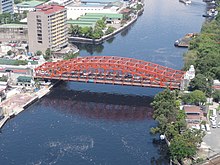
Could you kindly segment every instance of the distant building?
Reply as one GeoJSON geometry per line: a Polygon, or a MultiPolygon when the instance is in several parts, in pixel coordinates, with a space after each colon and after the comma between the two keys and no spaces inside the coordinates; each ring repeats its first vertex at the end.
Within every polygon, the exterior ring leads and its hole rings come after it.
{"type": "Polygon", "coordinates": [[[3,41],[27,41],[28,39],[28,32],[27,25],[23,24],[2,24],[4,25],[0,25],[0,40],[3,41]]]}
{"type": "Polygon", "coordinates": [[[62,6],[66,6],[74,2],[72,1],[74,0],[50,0],[49,3],[55,3],[62,6]]]}
{"type": "Polygon", "coordinates": [[[35,6],[36,7],[43,4],[45,2],[41,1],[24,1],[24,2],[16,4],[14,8],[14,13],[23,13],[25,11],[33,11],[35,10],[35,6]]]}
{"type": "Polygon", "coordinates": [[[81,3],[73,3],[71,4],[66,6],[67,10],[67,17],[68,19],[72,19],[74,20],[81,16],[85,15],[87,13],[104,13],[115,14],[119,13],[119,11],[123,8],[124,4],[124,3],[118,1],[114,2],[114,0],[102,1],[94,1],[84,0],[86,1],[81,1],[81,3]]]}
{"type": "Polygon", "coordinates": [[[12,14],[13,12],[13,10],[14,0],[1,0],[0,3],[0,14],[4,13],[8,13],[12,14]]]}
{"type": "Polygon", "coordinates": [[[66,22],[67,19],[66,10],[64,6],[56,5],[43,5],[36,7],[36,10],[34,11],[29,12],[27,17],[28,23],[28,31],[29,51],[31,52],[35,52],[39,50],[43,52],[45,52],[47,48],[49,48],[54,51],[60,50],[61,49],[67,46],[68,42],[67,33],[68,35],[68,30],[66,22]]]}

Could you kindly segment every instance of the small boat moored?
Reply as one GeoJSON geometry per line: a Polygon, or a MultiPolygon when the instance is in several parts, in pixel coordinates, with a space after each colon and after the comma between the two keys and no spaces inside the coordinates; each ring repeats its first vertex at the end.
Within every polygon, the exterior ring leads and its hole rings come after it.
{"type": "Polygon", "coordinates": [[[203,17],[213,17],[217,16],[218,12],[217,10],[212,8],[213,9],[208,10],[206,14],[203,14],[203,17]]]}
{"type": "Polygon", "coordinates": [[[192,39],[193,38],[197,36],[199,34],[195,33],[187,33],[184,37],[179,39],[174,42],[174,46],[179,47],[187,48],[188,47],[190,42],[192,39]]]}
{"type": "Polygon", "coordinates": [[[192,2],[189,0],[179,0],[179,2],[181,2],[187,5],[191,4],[192,2]]]}

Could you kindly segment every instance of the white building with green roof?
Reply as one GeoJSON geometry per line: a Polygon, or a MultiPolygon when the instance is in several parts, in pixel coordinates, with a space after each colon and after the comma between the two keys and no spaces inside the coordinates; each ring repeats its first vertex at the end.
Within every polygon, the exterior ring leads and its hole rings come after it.
{"type": "Polygon", "coordinates": [[[25,11],[33,11],[36,9],[34,8],[44,3],[43,1],[25,1],[21,3],[15,5],[14,9],[14,13],[23,13],[25,11]]]}
{"type": "Polygon", "coordinates": [[[81,16],[85,15],[87,13],[106,13],[117,14],[124,6],[126,4],[118,0],[106,0],[106,2],[104,3],[101,1],[94,1],[82,3],[73,3],[69,5],[66,6],[67,10],[67,19],[72,19],[74,20],[80,17],[81,16]]]}

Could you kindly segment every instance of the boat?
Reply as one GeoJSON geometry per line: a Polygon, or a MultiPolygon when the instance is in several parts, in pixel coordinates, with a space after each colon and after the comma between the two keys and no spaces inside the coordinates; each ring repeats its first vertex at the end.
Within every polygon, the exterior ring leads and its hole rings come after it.
{"type": "Polygon", "coordinates": [[[179,47],[188,48],[189,44],[192,39],[193,38],[198,35],[196,34],[198,33],[187,33],[184,37],[179,39],[174,42],[174,46],[179,47]]]}
{"type": "Polygon", "coordinates": [[[218,12],[216,9],[211,9],[207,11],[206,14],[203,14],[203,17],[213,17],[217,16],[218,12]]]}
{"type": "Polygon", "coordinates": [[[191,4],[192,2],[189,0],[179,0],[179,2],[181,2],[187,5],[191,4]]]}

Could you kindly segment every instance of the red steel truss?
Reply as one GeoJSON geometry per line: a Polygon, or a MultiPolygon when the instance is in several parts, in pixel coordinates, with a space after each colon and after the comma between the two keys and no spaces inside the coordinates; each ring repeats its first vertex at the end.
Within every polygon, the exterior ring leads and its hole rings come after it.
{"type": "Polygon", "coordinates": [[[176,70],[169,68],[156,64],[149,62],[144,61],[130,58],[119,57],[113,56],[88,56],[88,57],[69,59],[71,60],[64,60],[56,62],[47,62],[40,66],[35,69],[35,78],[54,79],[73,81],[86,82],[101,83],[108,84],[129,85],[133,86],[154,87],[164,88],[168,87],[172,89],[179,89],[185,73],[184,71],[176,70]]]}

